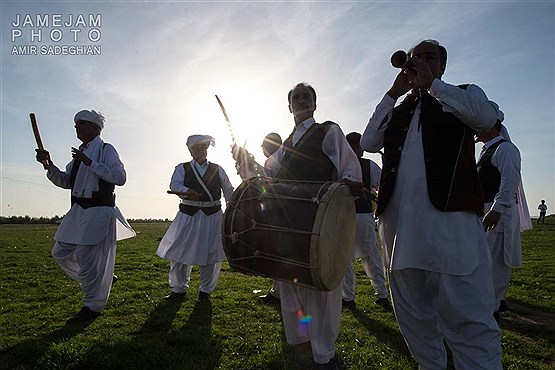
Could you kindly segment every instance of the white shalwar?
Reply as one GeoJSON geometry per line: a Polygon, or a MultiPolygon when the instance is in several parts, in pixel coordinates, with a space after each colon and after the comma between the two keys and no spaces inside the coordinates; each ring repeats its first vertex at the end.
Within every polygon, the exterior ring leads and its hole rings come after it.
{"type": "MultiPolygon", "coordinates": [[[[379,251],[376,234],[374,217],[372,213],[356,213],[356,231],[354,248],[353,253],[353,259],[349,264],[343,280],[343,299],[346,301],[355,301],[356,276],[354,270],[354,263],[357,258],[361,258],[361,263],[366,274],[369,278],[376,295],[379,298],[387,298],[389,294],[386,284],[383,260],[379,251]]],[[[372,190],[378,191],[381,171],[378,165],[370,159],[370,186],[372,190]]]]}
{"type": "MultiPolygon", "coordinates": [[[[279,282],[281,309],[287,344],[296,345],[310,341],[315,363],[324,364],[335,356],[335,342],[339,333],[341,309],[342,285],[329,292],[324,292],[280,281],[279,282]]],[[[357,158],[338,125],[332,125],[324,137],[322,144],[322,150],[329,158],[337,170],[337,180],[347,179],[357,182],[362,182],[361,169],[357,158]]],[[[267,174],[274,176],[279,171],[284,152],[283,146],[270,157],[266,163],[267,174]]],[[[293,146],[297,143],[304,133],[315,123],[314,118],[309,118],[295,127],[292,139],[293,146]]]]}
{"type": "MultiPolygon", "coordinates": [[[[502,214],[495,228],[486,232],[486,240],[492,256],[492,266],[496,303],[496,310],[498,310],[500,302],[504,297],[509,285],[512,266],[521,266],[522,262],[521,253],[520,221],[519,208],[516,202],[516,193],[521,180],[520,170],[521,158],[518,149],[510,142],[502,142],[496,149],[491,158],[491,164],[498,169],[501,175],[500,187],[492,202],[485,203],[484,208],[485,213],[491,210],[502,214]]],[[[483,144],[486,149],[502,139],[501,135],[483,144]]]]}
{"type": "MultiPolygon", "coordinates": [[[[170,266],[169,283],[174,293],[184,293],[188,290],[192,265],[199,265],[201,270],[201,280],[200,291],[208,294],[212,293],[216,286],[222,261],[226,260],[221,238],[222,210],[207,216],[201,209],[191,216],[178,211],[172,223],[162,239],[156,252],[158,256],[171,261],[170,266]]],[[[177,192],[186,192],[189,188],[184,185],[185,170],[182,162],[175,167],[170,184],[170,190],[177,192]]],[[[223,195],[226,201],[230,200],[233,192],[233,188],[224,170],[219,166],[219,175],[222,185],[223,195]]],[[[200,165],[193,160],[185,165],[189,166],[192,162],[200,176],[204,176],[210,162],[200,165]]]]}
{"type": "MultiPolygon", "coordinates": [[[[444,369],[448,361],[443,341],[446,340],[452,351],[456,369],[501,369],[500,330],[493,317],[494,297],[491,269],[491,258],[487,248],[481,218],[473,212],[443,212],[436,209],[429,199],[425,169],[421,130],[419,124],[421,104],[417,104],[402,150],[393,194],[379,220],[379,229],[384,245],[384,256],[386,264],[390,270],[390,286],[396,318],[412,355],[423,369],[444,369]]],[[[435,78],[428,93],[442,104],[444,112],[450,112],[471,128],[482,132],[492,127],[500,113],[497,106],[488,100],[484,92],[477,85],[468,85],[466,91],[435,78]]],[[[360,142],[362,149],[371,152],[378,152],[383,146],[383,139],[396,101],[386,94],[370,119],[360,142]]]]}
{"type": "MultiPolygon", "coordinates": [[[[84,208],[75,203],[64,217],[54,237],[55,241],[52,251],[52,255],[63,270],[71,277],[78,282],[84,294],[82,304],[93,311],[100,312],[107,303],[112,283],[116,250],[116,240],[121,240],[135,236],[135,233],[117,207],[103,206],[84,208]]],[[[87,151],[101,138],[99,136],[89,143],[88,147],[80,147],[89,158],[98,158],[98,161],[93,161],[89,168],[81,163],[78,172],[86,171],[93,182],[98,182],[98,178],[120,186],[126,182],[126,174],[122,163],[116,150],[109,144],[101,145],[102,149],[99,157],[87,151]]],[[[71,189],[71,170],[73,165],[73,161],[66,166],[65,172],[58,169],[55,165],[51,165],[47,172],[48,179],[57,186],[67,189],[71,189]]]]}

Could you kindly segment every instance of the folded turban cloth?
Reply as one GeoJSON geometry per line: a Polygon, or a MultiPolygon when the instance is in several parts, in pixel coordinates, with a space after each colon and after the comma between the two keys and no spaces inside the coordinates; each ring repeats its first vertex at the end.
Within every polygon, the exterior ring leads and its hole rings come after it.
{"type": "Polygon", "coordinates": [[[193,145],[197,143],[206,143],[204,144],[215,146],[215,140],[212,136],[208,135],[192,135],[188,137],[186,144],[189,148],[193,145]]]}
{"type": "Polygon", "coordinates": [[[85,121],[93,123],[100,127],[100,129],[104,129],[105,118],[103,114],[99,111],[91,110],[82,110],[76,114],[74,118],[74,122],[76,123],[79,121],[85,121]]]}

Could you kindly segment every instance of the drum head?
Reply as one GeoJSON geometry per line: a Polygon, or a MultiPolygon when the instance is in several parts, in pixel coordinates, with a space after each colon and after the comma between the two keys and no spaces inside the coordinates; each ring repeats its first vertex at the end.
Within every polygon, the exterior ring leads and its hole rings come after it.
{"type": "Polygon", "coordinates": [[[348,186],[338,183],[333,183],[321,200],[313,227],[313,236],[311,241],[310,252],[312,275],[315,287],[320,290],[327,291],[333,290],[341,283],[349,263],[353,257],[353,251],[356,227],[356,216],[355,203],[348,186]]]}

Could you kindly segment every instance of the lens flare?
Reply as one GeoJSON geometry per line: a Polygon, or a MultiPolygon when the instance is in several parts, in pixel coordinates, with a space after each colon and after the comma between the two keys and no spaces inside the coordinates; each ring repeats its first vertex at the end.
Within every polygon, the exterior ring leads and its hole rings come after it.
{"type": "Polygon", "coordinates": [[[305,315],[302,310],[299,309],[297,312],[297,315],[299,323],[302,327],[306,327],[312,320],[312,316],[310,315],[305,315]]]}

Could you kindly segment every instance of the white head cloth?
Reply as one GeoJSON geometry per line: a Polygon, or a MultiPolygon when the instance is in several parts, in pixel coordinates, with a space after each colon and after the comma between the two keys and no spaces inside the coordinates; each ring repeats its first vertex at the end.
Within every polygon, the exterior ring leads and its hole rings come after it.
{"type": "MultiPolygon", "coordinates": [[[[521,231],[527,230],[533,228],[527,203],[522,181],[521,179],[517,189],[517,196],[521,231]]],[[[507,129],[505,125],[501,124],[500,136],[507,141],[511,142],[511,140],[507,129]]]]}
{"type": "Polygon", "coordinates": [[[93,123],[100,127],[101,131],[104,128],[105,118],[103,114],[99,111],[93,110],[82,110],[76,114],[74,118],[74,122],[77,123],[77,121],[85,121],[93,123]]]}
{"type": "Polygon", "coordinates": [[[212,136],[208,135],[192,135],[188,137],[186,144],[189,148],[193,145],[197,143],[206,143],[204,144],[215,146],[215,140],[212,136]]]}

